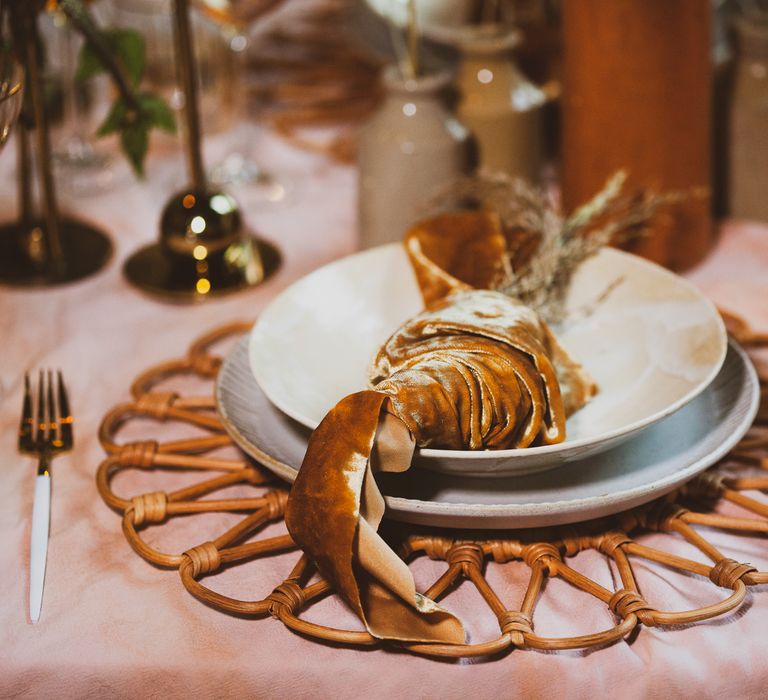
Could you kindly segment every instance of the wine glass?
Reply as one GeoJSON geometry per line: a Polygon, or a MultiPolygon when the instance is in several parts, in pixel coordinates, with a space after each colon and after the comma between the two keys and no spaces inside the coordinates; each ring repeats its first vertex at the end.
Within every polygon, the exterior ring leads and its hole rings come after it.
{"type": "MultiPolygon", "coordinates": [[[[0,152],[8,139],[19,114],[22,102],[23,68],[16,62],[9,49],[0,46],[0,152]]],[[[0,379],[0,403],[4,399],[5,392],[3,383],[0,379]]]]}
{"type": "MultiPolygon", "coordinates": [[[[163,97],[175,113],[180,127],[184,128],[183,112],[185,100],[179,87],[175,59],[172,0],[111,0],[110,15],[113,26],[134,29],[142,35],[145,46],[145,66],[143,84],[145,88],[163,97]]],[[[204,134],[228,132],[233,120],[235,93],[230,76],[231,69],[227,63],[230,50],[222,36],[218,25],[196,11],[192,15],[192,28],[194,40],[200,116],[204,134]]],[[[172,144],[178,145],[178,138],[157,133],[154,137],[161,150],[170,150],[172,144]]]]}
{"type": "Polygon", "coordinates": [[[239,146],[226,154],[211,170],[210,179],[213,184],[246,188],[248,198],[260,204],[284,204],[293,190],[293,184],[282,175],[278,175],[266,169],[253,158],[248,149],[243,149],[241,145],[254,141],[253,127],[245,124],[247,112],[247,91],[244,82],[248,43],[248,32],[255,22],[279,6],[283,0],[201,0],[199,6],[203,13],[220,27],[220,32],[230,50],[231,78],[234,85],[234,98],[233,108],[235,120],[239,123],[237,141],[239,146]]]}
{"type": "Polygon", "coordinates": [[[48,13],[42,26],[48,51],[48,71],[52,74],[49,79],[59,80],[61,87],[62,115],[58,129],[52,135],[54,139],[52,157],[59,186],[74,196],[81,196],[106,190],[113,184],[113,157],[107,149],[95,143],[96,120],[95,112],[106,105],[107,99],[98,100],[100,81],[94,79],[84,83],[77,78],[78,59],[83,41],[61,9],[55,9],[48,13]]]}
{"type": "Polygon", "coordinates": [[[24,124],[17,136],[18,146],[18,210],[15,219],[0,224],[0,284],[14,286],[51,286],[80,279],[101,269],[109,260],[112,250],[111,242],[100,230],[75,218],[60,215],[52,169],[48,112],[50,105],[46,104],[41,59],[45,53],[37,48],[44,46],[36,20],[37,5],[20,3],[19,7],[30,14],[15,28],[14,47],[20,54],[23,77],[16,77],[16,68],[10,68],[12,59],[4,54],[12,49],[0,39],[0,131],[5,141],[22,105],[19,84],[23,80],[24,90],[29,92],[30,99],[24,103],[24,124]]]}

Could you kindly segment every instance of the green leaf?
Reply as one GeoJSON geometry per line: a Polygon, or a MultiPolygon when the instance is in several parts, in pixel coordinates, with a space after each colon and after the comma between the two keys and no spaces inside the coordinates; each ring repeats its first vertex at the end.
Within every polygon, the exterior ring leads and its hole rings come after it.
{"type": "Polygon", "coordinates": [[[118,97],[113,104],[107,116],[104,121],[97,130],[97,136],[104,136],[122,130],[124,126],[128,123],[127,110],[124,102],[118,97]]]}
{"type": "Polygon", "coordinates": [[[143,75],[145,64],[145,49],[143,36],[135,30],[119,28],[114,28],[105,31],[105,37],[113,52],[125,69],[130,80],[134,86],[138,86],[143,75]]]}
{"type": "Polygon", "coordinates": [[[79,59],[76,74],[76,80],[83,81],[91,78],[101,73],[105,70],[100,60],[87,42],[84,42],[79,55],[79,59]]]}
{"type": "Polygon", "coordinates": [[[163,99],[151,93],[141,93],[138,97],[139,104],[142,114],[142,119],[146,119],[150,127],[155,127],[170,133],[176,133],[176,124],[174,116],[171,110],[163,99]]]}
{"type": "MultiPolygon", "coordinates": [[[[119,28],[113,28],[102,31],[103,42],[122,67],[129,82],[135,87],[141,82],[145,66],[145,46],[143,36],[135,30],[119,28]]],[[[103,73],[106,69],[98,55],[92,48],[90,43],[86,41],[81,50],[76,75],[77,80],[86,80],[103,73]]]]}
{"type": "Polygon", "coordinates": [[[176,130],[175,119],[170,109],[162,99],[151,93],[146,92],[136,95],[136,106],[129,105],[120,97],[116,98],[106,118],[97,131],[98,137],[119,132],[123,150],[138,176],[143,176],[143,163],[147,153],[150,133],[153,128],[157,128],[172,132],[176,130]]]}
{"type": "Polygon", "coordinates": [[[140,120],[132,124],[126,124],[122,132],[121,139],[122,147],[138,176],[142,178],[144,174],[143,167],[144,159],[148,150],[149,132],[149,126],[140,120]]]}

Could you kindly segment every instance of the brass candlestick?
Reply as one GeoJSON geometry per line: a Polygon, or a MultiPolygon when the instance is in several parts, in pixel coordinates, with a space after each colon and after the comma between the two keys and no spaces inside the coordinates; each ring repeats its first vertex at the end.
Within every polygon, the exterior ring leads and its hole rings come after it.
{"type": "Polygon", "coordinates": [[[112,252],[112,244],[104,233],[88,224],[59,214],[51,163],[50,139],[43,97],[38,35],[35,11],[31,6],[24,14],[24,81],[32,111],[18,135],[19,143],[18,190],[19,196],[19,216],[17,220],[0,226],[0,282],[16,286],[52,286],[83,278],[101,269],[108,261],[112,252]],[[36,215],[33,210],[31,146],[29,140],[33,130],[36,138],[36,156],[42,216],[36,215]]]}
{"type": "Polygon", "coordinates": [[[161,218],[159,242],[140,249],[129,258],[123,269],[128,281],[147,293],[173,300],[193,301],[258,285],[279,266],[280,258],[277,249],[247,232],[243,226],[239,208],[232,196],[209,187],[205,177],[200,145],[201,141],[196,74],[190,25],[188,0],[174,0],[174,27],[175,51],[180,88],[184,96],[186,129],[185,140],[189,185],[172,196],[165,206],[161,218]]]}

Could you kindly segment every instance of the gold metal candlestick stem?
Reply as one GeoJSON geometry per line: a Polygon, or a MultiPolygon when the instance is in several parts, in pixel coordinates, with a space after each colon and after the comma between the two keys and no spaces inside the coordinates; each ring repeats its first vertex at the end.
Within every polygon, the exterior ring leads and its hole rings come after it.
{"type": "Polygon", "coordinates": [[[195,301],[257,285],[279,266],[280,256],[274,247],[252,236],[244,229],[238,205],[230,195],[208,188],[201,152],[201,134],[193,42],[190,24],[188,0],[174,0],[174,38],[179,86],[184,95],[185,147],[190,185],[172,196],[162,212],[160,242],[138,250],[125,264],[124,272],[130,283],[153,295],[176,301],[195,301]]]}
{"type": "Polygon", "coordinates": [[[188,0],[174,0],[175,31],[174,36],[176,54],[179,58],[177,62],[178,79],[185,98],[184,104],[187,134],[186,145],[186,154],[192,187],[197,190],[205,190],[207,185],[201,154],[201,135],[196,74],[194,60],[194,55],[189,17],[189,5],[188,0]]]}
{"type": "MultiPolygon", "coordinates": [[[[49,269],[60,274],[63,264],[63,253],[59,229],[57,200],[55,192],[50,154],[50,142],[47,118],[43,101],[41,73],[39,62],[37,42],[27,42],[25,50],[29,78],[28,87],[32,104],[37,145],[36,156],[39,173],[41,178],[44,218],[49,260],[49,269]]],[[[36,27],[30,26],[29,35],[37,37],[36,27]]],[[[27,18],[30,25],[36,20],[28,14],[27,18]]]]}
{"type": "Polygon", "coordinates": [[[33,208],[32,199],[32,185],[31,151],[29,140],[29,129],[22,124],[16,135],[17,143],[17,168],[19,208],[19,219],[23,222],[31,221],[33,208]]]}
{"type": "Polygon", "coordinates": [[[420,75],[419,54],[419,34],[417,20],[415,0],[409,0],[407,7],[407,39],[408,59],[407,63],[408,69],[407,79],[414,80],[420,75]]]}
{"type": "Polygon", "coordinates": [[[104,233],[82,222],[59,215],[50,154],[51,150],[47,117],[44,104],[38,35],[34,8],[28,8],[24,18],[24,37],[19,39],[24,47],[25,77],[25,89],[29,92],[36,143],[35,155],[39,180],[42,216],[38,217],[33,213],[32,160],[29,126],[25,125],[19,134],[19,217],[17,221],[0,226],[0,282],[16,286],[49,286],[73,281],[87,276],[102,268],[111,257],[112,245],[104,233]]]}

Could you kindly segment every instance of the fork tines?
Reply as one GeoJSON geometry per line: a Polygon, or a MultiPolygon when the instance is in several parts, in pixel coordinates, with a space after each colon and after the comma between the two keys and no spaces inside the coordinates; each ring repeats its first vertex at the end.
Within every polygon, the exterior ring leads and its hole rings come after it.
{"type": "Polygon", "coordinates": [[[33,393],[29,373],[25,373],[23,405],[19,433],[19,450],[23,452],[57,451],[71,448],[73,442],[72,419],[67,392],[63,380],[61,371],[57,369],[56,386],[54,387],[53,373],[50,369],[45,371],[41,369],[38,376],[37,391],[37,401],[33,403],[33,393]]]}
{"type": "Polygon", "coordinates": [[[20,451],[31,451],[34,447],[34,439],[33,435],[34,429],[32,413],[33,413],[32,404],[32,396],[28,371],[24,378],[25,385],[22,414],[20,424],[18,445],[20,451]]]}
{"type": "Polygon", "coordinates": [[[70,410],[68,396],[64,384],[61,370],[57,370],[57,384],[58,406],[59,422],[62,445],[66,450],[72,446],[73,440],[73,427],[72,429],[73,418],[70,410]]]}

